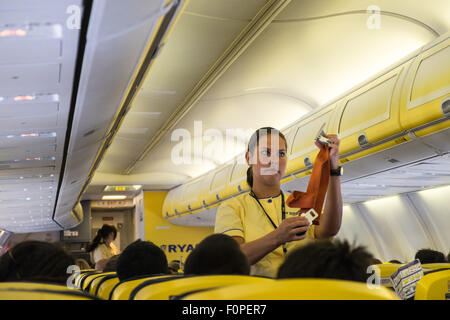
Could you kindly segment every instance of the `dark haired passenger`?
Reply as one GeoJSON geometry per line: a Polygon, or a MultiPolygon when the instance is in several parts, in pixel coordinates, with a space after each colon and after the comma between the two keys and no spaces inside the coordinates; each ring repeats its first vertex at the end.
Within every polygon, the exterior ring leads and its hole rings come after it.
{"type": "Polygon", "coordinates": [[[91,262],[95,265],[95,269],[99,270],[103,270],[108,260],[115,255],[119,254],[119,251],[113,243],[117,235],[117,230],[113,225],[104,224],[101,229],[98,230],[97,234],[93,240],[91,244],[89,244],[86,251],[91,253],[91,262]]]}
{"type": "Polygon", "coordinates": [[[169,273],[172,274],[178,274],[179,270],[180,270],[181,264],[180,260],[172,260],[168,265],[169,273]]]}
{"type": "Polygon", "coordinates": [[[0,257],[0,282],[11,281],[26,281],[47,282],[65,284],[70,274],[67,272],[70,265],[75,265],[75,261],[73,257],[61,247],[55,244],[41,241],[26,241],[17,244],[0,257]]]}
{"type": "Polygon", "coordinates": [[[85,259],[79,258],[75,260],[75,264],[81,269],[79,270],[84,270],[91,269],[91,267],[88,262],[85,259]]]}
{"type": "Polygon", "coordinates": [[[103,267],[103,272],[116,272],[117,268],[117,263],[120,256],[121,255],[116,255],[108,259],[108,260],[104,268],[103,267]]]}
{"type": "Polygon", "coordinates": [[[396,264],[403,264],[401,261],[393,259],[394,260],[390,260],[389,263],[396,264]]]}
{"type": "Polygon", "coordinates": [[[247,258],[241,250],[239,244],[231,237],[224,234],[213,234],[201,241],[189,255],[186,260],[184,271],[185,274],[194,274],[198,275],[211,274],[233,274],[248,275],[250,272],[250,267],[247,258]]]}
{"type": "Polygon", "coordinates": [[[371,262],[372,265],[378,264],[382,264],[383,262],[380,260],[376,258],[373,258],[371,262]]]}
{"type": "MultiPolygon", "coordinates": [[[[319,225],[310,225],[308,220],[302,216],[298,216],[298,208],[290,208],[286,203],[288,196],[281,191],[281,180],[285,175],[287,164],[288,147],[286,137],[276,129],[269,127],[265,127],[257,130],[250,138],[245,156],[248,165],[247,178],[251,191],[225,201],[219,206],[217,211],[214,232],[225,234],[234,238],[240,245],[243,252],[247,257],[251,266],[251,275],[275,277],[278,269],[285,259],[285,254],[296,247],[304,245],[312,239],[326,239],[336,235],[340,228],[342,216],[342,200],[340,188],[339,151],[339,140],[337,135],[325,135],[332,143],[329,150],[330,168],[330,176],[324,209],[319,225]]],[[[316,142],[317,147],[324,148],[320,143],[316,142]]]]}
{"type": "Polygon", "coordinates": [[[123,281],[135,277],[148,275],[148,276],[160,274],[169,274],[167,259],[164,251],[151,242],[138,240],[129,245],[120,255],[117,262],[117,274],[120,281],[123,281]]]}
{"type": "Polygon", "coordinates": [[[292,251],[287,257],[285,261],[280,267],[278,271],[278,278],[323,278],[365,282],[370,274],[367,273],[367,268],[372,264],[373,256],[363,247],[353,247],[346,241],[338,241],[320,240],[308,244],[292,251]]]}
{"type": "Polygon", "coordinates": [[[421,264],[436,263],[445,263],[447,262],[444,254],[438,251],[430,249],[422,249],[418,251],[417,251],[415,255],[415,259],[419,259],[421,263],[421,264]]]}

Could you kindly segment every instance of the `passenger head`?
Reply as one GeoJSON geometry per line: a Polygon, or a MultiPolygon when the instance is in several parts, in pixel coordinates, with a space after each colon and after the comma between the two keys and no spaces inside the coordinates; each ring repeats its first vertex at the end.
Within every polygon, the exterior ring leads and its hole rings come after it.
{"type": "Polygon", "coordinates": [[[120,255],[114,255],[113,257],[109,258],[105,266],[102,271],[105,272],[115,272],[117,269],[117,262],[120,255]]]}
{"type": "Polygon", "coordinates": [[[382,264],[382,261],[376,258],[373,258],[371,261],[371,265],[380,264],[382,264]]]}
{"type": "Polygon", "coordinates": [[[389,263],[398,264],[403,264],[401,261],[393,259],[394,260],[390,260],[389,263]]]}
{"type": "Polygon", "coordinates": [[[98,230],[96,235],[92,242],[87,247],[86,251],[89,252],[93,251],[97,248],[99,244],[104,243],[109,244],[113,241],[114,241],[117,235],[117,230],[114,226],[106,224],[104,224],[101,229],[98,230]]]}
{"type": "Polygon", "coordinates": [[[434,263],[443,263],[447,262],[445,257],[444,254],[438,251],[430,249],[420,249],[415,255],[415,259],[419,259],[421,263],[421,264],[434,263]]]}
{"type": "Polygon", "coordinates": [[[69,265],[75,265],[75,259],[61,247],[55,244],[39,241],[26,241],[18,244],[13,247],[7,252],[0,257],[0,281],[33,281],[59,283],[66,283],[69,274],[67,272],[69,265]]]}
{"type": "Polygon", "coordinates": [[[168,274],[168,265],[165,253],[157,246],[151,242],[138,240],[128,246],[120,255],[117,262],[117,274],[120,281],[139,276],[161,274],[168,274]]]}
{"type": "Polygon", "coordinates": [[[297,249],[293,250],[287,257],[285,261],[280,267],[278,271],[278,278],[326,278],[365,282],[369,275],[367,271],[368,266],[372,264],[373,256],[363,247],[353,247],[346,241],[338,241],[332,242],[328,240],[317,240],[297,249]]]}
{"type": "Polygon", "coordinates": [[[173,260],[168,264],[169,273],[173,274],[177,274],[180,268],[180,261],[178,260],[173,260]]]}
{"type": "Polygon", "coordinates": [[[247,171],[247,182],[251,188],[253,185],[254,181],[270,186],[275,184],[279,184],[280,180],[284,175],[287,163],[287,142],[285,136],[276,129],[269,127],[264,127],[255,131],[250,138],[246,154],[246,160],[249,167],[247,171]]]}
{"type": "Polygon", "coordinates": [[[81,269],[79,270],[83,270],[90,269],[91,267],[88,262],[85,259],[79,258],[75,260],[75,264],[81,269]]]}
{"type": "Polygon", "coordinates": [[[241,250],[239,244],[230,236],[223,234],[213,234],[201,241],[189,255],[186,260],[184,268],[184,274],[237,274],[248,275],[250,271],[250,267],[247,258],[241,250]]]}

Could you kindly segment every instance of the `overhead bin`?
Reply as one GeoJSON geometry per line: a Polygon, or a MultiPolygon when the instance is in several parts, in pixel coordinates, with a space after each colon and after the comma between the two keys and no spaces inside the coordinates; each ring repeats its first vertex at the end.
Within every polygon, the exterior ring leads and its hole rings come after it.
{"type": "Polygon", "coordinates": [[[202,179],[197,179],[187,184],[182,186],[183,190],[182,191],[182,199],[177,207],[177,211],[180,213],[201,208],[203,205],[201,199],[201,195],[200,188],[203,181],[202,179]]]}
{"type": "Polygon", "coordinates": [[[247,182],[247,171],[249,167],[246,163],[235,162],[232,170],[230,176],[229,184],[228,185],[229,193],[234,195],[239,193],[246,192],[250,190],[250,187],[247,182]]]}
{"type": "Polygon", "coordinates": [[[163,218],[167,218],[172,215],[171,212],[171,208],[172,204],[171,200],[173,197],[173,190],[172,190],[168,192],[164,200],[162,208],[162,214],[163,218]]]}
{"type": "MultiPolygon", "coordinates": [[[[141,84],[170,25],[184,2],[177,0],[173,1],[133,1],[133,5],[127,7],[122,1],[98,1],[93,4],[87,34],[74,114],[71,129],[67,134],[71,136],[67,152],[67,160],[61,185],[54,219],[64,228],[72,227],[74,218],[77,214],[74,206],[79,200],[110,142],[141,84]]],[[[169,215],[175,214],[176,206],[170,202],[170,210],[166,208],[169,215]]],[[[173,199],[180,199],[178,195],[173,199]]]]}
{"type": "MultiPolygon", "coordinates": [[[[338,134],[340,141],[340,162],[345,164],[347,174],[342,178],[342,182],[369,174],[373,174],[381,170],[406,165],[419,160],[431,158],[442,152],[448,152],[448,144],[440,148],[432,141],[442,140],[443,135],[448,134],[450,126],[450,42],[448,33],[425,46],[413,52],[400,61],[345,93],[306,118],[302,118],[284,131],[288,144],[289,159],[281,187],[283,191],[302,190],[306,188],[313,165],[319,150],[313,141],[321,130],[329,134],[338,134]],[[442,137],[436,137],[436,131],[441,131],[442,137]]],[[[242,164],[235,161],[234,165],[223,167],[212,172],[214,177],[205,202],[209,209],[218,205],[226,198],[250,190],[246,180],[247,164],[242,164]]]]}
{"type": "MultiPolygon", "coordinates": [[[[373,144],[401,133],[402,129],[398,120],[399,116],[399,101],[401,90],[400,81],[404,76],[410,61],[400,66],[370,82],[370,83],[355,91],[346,97],[339,111],[340,117],[338,132],[340,139],[340,154],[345,155],[349,153],[372,147],[373,144]]],[[[343,159],[344,162],[349,159],[343,159]]]]}
{"type": "Polygon", "coordinates": [[[182,195],[182,186],[179,186],[169,191],[164,201],[163,206],[163,216],[166,217],[170,217],[176,215],[177,211],[175,211],[177,202],[178,202],[182,195]]]}
{"type": "Polygon", "coordinates": [[[284,175],[289,175],[294,174],[305,169],[311,169],[314,161],[319,151],[319,149],[315,146],[314,142],[317,135],[322,130],[326,133],[330,133],[334,130],[330,126],[330,121],[336,106],[334,103],[306,119],[300,122],[291,129],[295,132],[291,148],[290,146],[289,158],[286,170],[284,175]]]}
{"type": "Polygon", "coordinates": [[[413,62],[406,82],[404,96],[403,95],[404,102],[401,106],[400,119],[400,123],[405,130],[413,129],[417,129],[424,125],[436,123],[434,125],[415,132],[415,136],[423,136],[450,127],[449,117],[450,113],[450,32],[445,35],[437,39],[431,44],[423,48],[423,50],[413,62]]]}
{"type": "Polygon", "coordinates": [[[211,180],[210,181],[209,187],[206,194],[204,198],[204,205],[209,206],[228,197],[232,194],[228,188],[230,179],[231,172],[233,168],[234,164],[230,164],[223,167],[219,168],[215,170],[211,180]]]}
{"type": "Polygon", "coordinates": [[[91,25],[88,31],[86,48],[80,82],[84,84],[79,91],[77,99],[77,107],[80,111],[75,113],[72,134],[74,138],[71,148],[77,150],[105,138],[122,104],[122,100],[127,94],[128,87],[135,75],[143,59],[143,55],[153,36],[164,17],[164,1],[133,1],[131,6],[118,1],[100,1],[97,6],[94,2],[92,13],[93,17],[97,14],[102,17],[96,25],[91,25]]]}

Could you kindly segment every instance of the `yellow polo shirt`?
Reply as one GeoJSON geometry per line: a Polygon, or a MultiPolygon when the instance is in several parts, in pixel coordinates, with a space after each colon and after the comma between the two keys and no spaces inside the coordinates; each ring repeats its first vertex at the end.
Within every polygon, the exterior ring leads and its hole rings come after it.
{"type": "Polygon", "coordinates": [[[103,259],[108,259],[114,256],[115,255],[119,254],[119,250],[117,248],[114,244],[115,243],[110,243],[110,246],[108,246],[104,243],[100,243],[97,247],[92,253],[91,251],[91,261],[95,264],[99,261],[103,259]]]}
{"type": "MultiPolygon", "coordinates": [[[[246,193],[224,201],[217,209],[214,233],[222,233],[231,236],[238,236],[243,238],[246,243],[261,238],[274,230],[273,226],[259,205],[255,198],[248,193],[246,193]]],[[[276,277],[279,266],[284,262],[285,256],[282,245],[276,249],[269,253],[251,267],[250,274],[272,277],[276,277]]],[[[281,203],[281,194],[276,197],[258,199],[261,204],[274,223],[279,226],[282,220],[281,203]]],[[[314,233],[315,225],[311,225],[307,232],[304,240],[288,242],[285,246],[287,250],[287,254],[296,247],[304,245],[315,238],[314,233]]],[[[293,217],[298,215],[298,208],[291,208],[285,205],[286,214],[286,218],[293,217]]],[[[288,196],[284,193],[285,202],[288,196]]]]}

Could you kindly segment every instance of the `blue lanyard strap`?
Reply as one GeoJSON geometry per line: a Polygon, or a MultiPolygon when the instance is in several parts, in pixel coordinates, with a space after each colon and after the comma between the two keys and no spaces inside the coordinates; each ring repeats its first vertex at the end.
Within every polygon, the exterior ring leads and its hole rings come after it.
{"type": "MultiPolygon", "coordinates": [[[[275,230],[277,227],[264,208],[256,196],[252,189],[250,193],[250,194],[257,202],[262,209],[264,213],[271,223],[275,230]]],[[[285,209],[285,201],[283,192],[281,192],[282,202],[281,206],[282,214],[282,222],[285,218],[285,214],[286,216],[285,209]]],[[[284,254],[287,251],[285,247],[283,247],[284,254]]]]}

